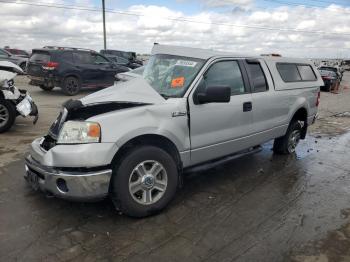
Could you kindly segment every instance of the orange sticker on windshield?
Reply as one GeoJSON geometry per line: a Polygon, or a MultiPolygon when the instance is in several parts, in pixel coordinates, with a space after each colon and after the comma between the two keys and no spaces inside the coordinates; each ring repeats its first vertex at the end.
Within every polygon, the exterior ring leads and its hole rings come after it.
{"type": "Polygon", "coordinates": [[[172,79],[171,84],[171,88],[179,88],[183,87],[185,82],[185,78],[183,77],[177,77],[179,78],[172,79]]]}

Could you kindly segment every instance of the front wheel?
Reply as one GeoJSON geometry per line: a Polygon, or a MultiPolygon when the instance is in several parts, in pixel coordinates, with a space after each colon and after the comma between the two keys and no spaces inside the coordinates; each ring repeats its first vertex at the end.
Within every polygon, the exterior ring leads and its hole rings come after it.
{"type": "Polygon", "coordinates": [[[16,110],[14,105],[9,101],[2,99],[0,99],[0,133],[2,133],[10,129],[14,123],[16,116],[16,110]]]}
{"type": "Polygon", "coordinates": [[[172,156],[165,151],[157,147],[151,146],[142,146],[127,153],[119,163],[114,167],[114,171],[112,183],[112,199],[117,208],[123,213],[129,216],[136,217],[145,217],[156,213],[166,207],[173,198],[176,192],[178,183],[178,173],[176,164],[172,156]]]}
{"type": "Polygon", "coordinates": [[[299,121],[293,120],[290,124],[286,133],[285,136],[275,139],[273,149],[274,153],[279,154],[290,154],[294,153],[297,146],[301,138],[302,134],[302,127],[299,121]]]}

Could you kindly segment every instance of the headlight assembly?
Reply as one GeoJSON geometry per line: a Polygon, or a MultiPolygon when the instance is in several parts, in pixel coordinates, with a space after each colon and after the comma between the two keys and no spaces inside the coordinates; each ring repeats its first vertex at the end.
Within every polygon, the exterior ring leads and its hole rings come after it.
{"type": "Polygon", "coordinates": [[[101,129],[99,124],[94,122],[80,121],[68,121],[64,123],[64,124],[59,134],[57,144],[76,144],[95,143],[99,143],[101,136],[101,129]]]}

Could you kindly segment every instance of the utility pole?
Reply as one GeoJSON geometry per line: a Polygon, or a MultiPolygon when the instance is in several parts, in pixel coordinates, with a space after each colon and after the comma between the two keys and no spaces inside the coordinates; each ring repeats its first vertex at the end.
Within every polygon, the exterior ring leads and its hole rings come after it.
{"type": "Polygon", "coordinates": [[[107,48],[106,39],[106,31],[105,16],[105,0],[102,0],[102,4],[103,20],[103,27],[104,43],[104,50],[108,49],[107,48]]]}

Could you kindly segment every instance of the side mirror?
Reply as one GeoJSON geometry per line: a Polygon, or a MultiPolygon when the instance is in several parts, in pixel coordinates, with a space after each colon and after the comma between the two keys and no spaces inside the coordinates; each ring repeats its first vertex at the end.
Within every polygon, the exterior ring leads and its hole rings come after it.
{"type": "Polygon", "coordinates": [[[208,86],[205,91],[197,94],[197,101],[199,104],[212,103],[226,103],[230,102],[231,95],[231,91],[230,87],[224,86],[208,86]]]}

